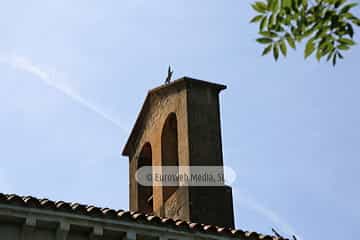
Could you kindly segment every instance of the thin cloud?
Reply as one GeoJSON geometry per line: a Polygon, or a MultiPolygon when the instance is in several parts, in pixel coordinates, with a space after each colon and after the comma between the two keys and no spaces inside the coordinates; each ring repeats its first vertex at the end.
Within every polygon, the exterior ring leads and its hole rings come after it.
{"type": "Polygon", "coordinates": [[[95,113],[102,118],[110,122],[116,126],[120,129],[125,133],[127,133],[127,130],[122,123],[121,123],[108,114],[101,110],[101,108],[85,99],[70,86],[65,84],[56,77],[56,72],[55,74],[32,63],[31,59],[21,56],[14,55],[9,57],[5,56],[0,56],[0,63],[5,63],[11,66],[20,71],[26,72],[35,76],[45,84],[50,87],[54,88],[73,100],[75,102],[79,104],[89,110],[95,113]]]}
{"type": "Polygon", "coordinates": [[[297,238],[299,240],[303,239],[288,222],[283,219],[273,210],[265,206],[256,200],[249,194],[243,193],[245,192],[240,192],[235,189],[234,190],[237,200],[239,200],[240,204],[239,205],[246,208],[251,210],[262,216],[263,216],[273,223],[274,225],[273,227],[280,232],[282,232],[289,236],[295,235],[297,238]]]}

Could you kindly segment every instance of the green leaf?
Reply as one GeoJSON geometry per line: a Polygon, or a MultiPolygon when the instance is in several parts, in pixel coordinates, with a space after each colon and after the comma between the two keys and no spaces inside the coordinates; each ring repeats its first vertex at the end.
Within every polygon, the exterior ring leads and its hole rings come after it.
{"type": "Polygon", "coordinates": [[[351,48],[347,45],[340,44],[342,45],[338,45],[337,48],[341,50],[347,50],[351,48]]]}
{"type": "Polygon", "coordinates": [[[285,9],[286,7],[289,8],[291,7],[292,0],[282,0],[282,6],[281,7],[285,9]]]}
{"type": "Polygon", "coordinates": [[[273,54],[275,61],[277,61],[279,56],[279,50],[277,44],[273,44],[273,54]]]}
{"type": "Polygon", "coordinates": [[[278,36],[278,34],[274,32],[270,31],[261,31],[263,32],[259,32],[262,36],[270,38],[274,38],[278,36]]]}
{"type": "Polygon", "coordinates": [[[344,59],[343,58],[342,54],[338,51],[337,50],[337,54],[340,59],[344,59]]]}
{"type": "Polygon", "coordinates": [[[303,33],[303,37],[305,37],[305,38],[309,36],[314,33],[315,29],[316,28],[312,28],[308,30],[303,33]]]}
{"type": "Polygon", "coordinates": [[[274,29],[275,29],[276,32],[284,32],[285,30],[285,28],[280,25],[276,25],[274,29]]]}
{"type": "Polygon", "coordinates": [[[260,13],[266,13],[267,9],[267,7],[265,3],[263,2],[257,1],[259,2],[254,2],[256,3],[252,4],[253,9],[260,13]]]}
{"type": "Polygon", "coordinates": [[[340,10],[339,14],[346,13],[347,12],[352,8],[358,5],[358,3],[351,3],[346,5],[340,10]]]}
{"type": "Polygon", "coordinates": [[[340,17],[351,20],[356,19],[356,18],[353,14],[349,13],[342,13],[344,14],[340,14],[340,17]]]}
{"type": "Polygon", "coordinates": [[[332,63],[334,67],[336,64],[336,60],[337,54],[335,54],[334,53],[332,63]]]}
{"type": "Polygon", "coordinates": [[[334,54],[335,53],[335,49],[333,49],[328,55],[326,60],[329,61],[334,54]]]}
{"type": "Polygon", "coordinates": [[[274,14],[278,9],[279,5],[279,0],[272,0],[271,9],[271,10],[274,14]]]}
{"type": "Polygon", "coordinates": [[[337,40],[339,41],[338,42],[342,44],[349,45],[355,45],[355,42],[351,39],[345,38],[341,38],[337,40]]]}
{"type": "Polygon", "coordinates": [[[250,22],[253,23],[255,23],[261,20],[263,16],[262,15],[258,15],[254,17],[253,17],[250,22]]]}
{"type": "Polygon", "coordinates": [[[286,57],[287,53],[287,49],[286,44],[283,38],[281,41],[280,39],[279,45],[280,43],[280,47],[281,53],[284,54],[282,55],[286,57]]]}
{"type": "Polygon", "coordinates": [[[260,38],[256,39],[257,42],[263,44],[264,44],[272,43],[274,41],[270,38],[260,38]]]}
{"type": "Polygon", "coordinates": [[[336,2],[334,6],[336,7],[334,8],[337,8],[343,4],[346,0],[339,0],[337,1],[336,2]]]}
{"type": "Polygon", "coordinates": [[[298,9],[297,2],[296,0],[292,0],[291,3],[292,10],[296,13],[298,13],[298,9]]]}
{"type": "Polygon", "coordinates": [[[327,49],[328,48],[330,47],[328,46],[332,46],[331,41],[330,43],[329,38],[322,38],[318,46],[318,48],[322,49],[323,50],[327,49]]]}
{"type": "Polygon", "coordinates": [[[276,23],[276,15],[275,14],[271,14],[268,21],[268,29],[271,29],[276,23]]]}
{"type": "Polygon", "coordinates": [[[336,12],[332,10],[327,10],[325,13],[324,18],[323,16],[323,21],[326,22],[331,20],[334,15],[335,17],[336,13],[336,12]]]}
{"type": "Polygon", "coordinates": [[[322,56],[322,50],[319,48],[318,48],[316,53],[316,57],[317,61],[321,61],[320,60],[322,56]]]}
{"type": "Polygon", "coordinates": [[[308,6],[308,0],[302,0],[303,9],[306,10],[308,6]]]}
{"type": "Polygon", "coordinates": [[[265,27],[267,24],[267,18],[268,17],[264,16],[260,23],[260,27],[259,25],[260,31],[263,31],[265,27]]]}
{"type": "Polygon", "coordinates": [[[326,35],[327,35],[326,29],[322,27],[321,27],[319,31],[315,34],[315,38],[321,38],[325,36],[326,35]]]}
{"type": "Polygon", "coordinates": [[[353,38],[354,32],[352,25],[349,23],[347,23],[346,27],[347,25],[347,32],[351,38],[353,38]]]}
{"type": "Polygon", "coordinates": [[[286,34],[285,37],[288,43],[291,48],[296,49],[295,41],[293,39],[290,34],[286,34]]]}
{"type": "Polygon", "coordinates": [[[307,43],[306,45],[304,54],[305,58],[306,58],[311,55],[314,51],[315,50],[315,46],[313,42],[313,39],[310,39],[307,43]]]}
{"type": "Polygon", "coordinates": [[[263,56],[267,54],[271,51],[272,47],[272,44],[269,45],[263,50],[262,55],[263,56]]]}

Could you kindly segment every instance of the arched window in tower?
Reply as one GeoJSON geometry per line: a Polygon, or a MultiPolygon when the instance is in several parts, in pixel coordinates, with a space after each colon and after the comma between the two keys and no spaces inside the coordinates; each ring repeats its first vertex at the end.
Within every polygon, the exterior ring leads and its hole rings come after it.
{"type": "MultiPolygon", "coordinates": [[[[176,113],[170,113],[165,121],[162,133],[161,139],[162,161],[162,166],[172,166],[177,167],[179,166],[178,153],[178,139],[177,122],[176,113]]],[[[178,183],[176,180],[174,186],[163,186],[163,202],[165,203],[169,198],[178,188],[178,183]]],[[[178,173],[178,168],[175,172],[178,173]]]]}
{"type": "MultiPolygon", "coordinates": [[[[145,186],[138,183],[138,210],[141,212],[149,214],[153,213],[153,186],[145,186]]],[[[152,151],[150,143],[145,143],[142,149],[138,159],[138,165],[137,169],[138,169],[145,166],[152,166],[152,151]]]]}

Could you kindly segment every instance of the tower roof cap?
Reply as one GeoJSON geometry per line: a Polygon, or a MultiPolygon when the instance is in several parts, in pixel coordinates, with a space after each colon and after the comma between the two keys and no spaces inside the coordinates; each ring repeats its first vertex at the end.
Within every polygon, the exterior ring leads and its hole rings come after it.
{"type": "Polygon", "coordinates": [[[153,95],[161,94],[169,90],[174,88],[176,89],[189,88],[194,85],[213,88],[220,92],[220,91],[226,89],[225,85],[214,83],[202,80],[192,78],[184,76],[184,77],[178,79],[173,81],[168,84],[161,85],[148,91],[147,95],[133,127],[131,131],[128,139],[122,152],[122,156],[130,156],[130,148],[134,138],[139,134],[141,124],[144,119],[145,114],[148,109],[150,100],[153,95]]]}

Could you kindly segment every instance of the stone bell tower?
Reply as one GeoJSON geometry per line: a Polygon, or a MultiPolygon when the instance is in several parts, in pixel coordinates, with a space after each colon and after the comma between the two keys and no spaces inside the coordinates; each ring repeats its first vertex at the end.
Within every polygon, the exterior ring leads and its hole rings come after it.
{"type": "Polygon", "coordinates": [[[176,219],[207,224],[229,227],[234,227],[234,219],[231,187],[225,185],[217,186],[144,186],[135,181],[135,174],[138,169],[145,166],[223,166],[219,102],[219,91],[224,90],[226,86],[184,77],[168,84],[156,88],[149,91],[129,138],[125,146],[122,154],[129,157],[130,197],[130,210],[176,219]]]}

